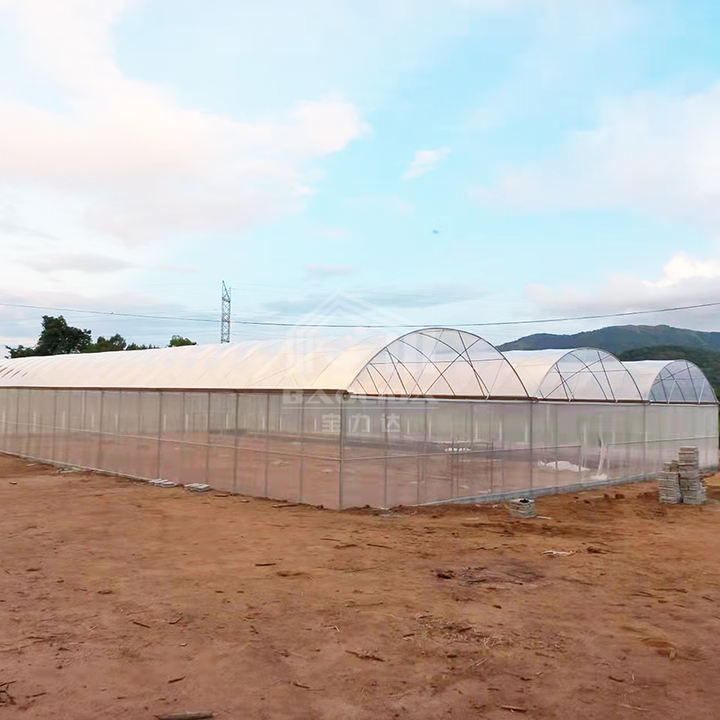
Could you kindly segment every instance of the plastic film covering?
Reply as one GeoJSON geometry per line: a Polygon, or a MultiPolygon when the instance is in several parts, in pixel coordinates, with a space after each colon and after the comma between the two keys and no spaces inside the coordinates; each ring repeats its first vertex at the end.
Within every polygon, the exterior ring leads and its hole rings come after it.
{"type": "Polygon", "coordinates": [[[527,392],[512,366],[496,348],[478,336],[460,330],[444,328],[430,328],[409,333],[393,341],[376,354],[358,374],[348,388],[350,392],[361,395],[426,396],[493,397],[527,397],[527,392]]]}
{"type": "Polygon", "coordinates": [[[603,350],[591,348],[580,348],[569,350],[510,351],[504,354],[514,367],[531,397],[548,400],[622,402],[643,400],[634,378],[622,362],[612,354],[603,350]]]}
{"type": "Polygon", "coordinates": [[[316,389],[345,390],[368,360],[393,339],[390,335],[365,333],[339,338],[299,337],[275,341],[247,342],[119,352],[92,353],[0,360],[0,386],[25,387],[126,388],[207,390],[228,389],[242,390],[259,389],[267,390],[316,389]]]}
{"type": "Polygon", "coordinates": [[[0,450],[26,457],[149,479],[160,477],[182,483],[205,482],[224,491],[309,503],[335,508],[369,505],[379,507],[463,499],[489,500],[529,493],[575,489],[652,475],[684,445],[698,446],[702,468],[715,468],[718,461],[718,425],[716,404],[573,402],[360,396],[341,393],[61,389],[0,387],[0,450]]]}
{"type": "Polygon", "coordinates": [[[714,390],[701,370],[694,363],[684,360],[654,360],[626,362],[624,364],[635,380],[644,400],[655,403],[718,403],[714,390]]]}
{"type": "Polygon", "coordinates": [[[483,339],[470,333],[448,328],[430,328],[409,333],[401,337],[377,334],[333,338],[299,337],[278,341],[183,347],[141,351],[96,353],[0,360],[0,386],[119,389],[240,390],[337,390],[366,395],[425,395],[483,397],[528,397],[516,372],[501,353],[483,339]]]}

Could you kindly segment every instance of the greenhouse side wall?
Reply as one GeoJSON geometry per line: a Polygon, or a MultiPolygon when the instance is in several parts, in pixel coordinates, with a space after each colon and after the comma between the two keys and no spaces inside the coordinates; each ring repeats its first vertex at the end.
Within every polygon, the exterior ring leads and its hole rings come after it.
{"type": "Polygon", "coordinates": [[[653,405],[638,403],[518,402],[351,397],[344,403],[342,483],[342,507],[369,505],[383,508],[399,504],[420,504],[457,500],[498,500],[520,494],[542,494],[644,478],[661,470],[663,461],[673,459],[682,445],[698,445],[703,469],[716,469],[718,462],[718,414],[716,405],[653,405]]]}
{"type": "Polygon", "coordinates": [[[0,451],[35,459],[145,479],[164,478],[180,483],[207,482],[218,490],[335,507],[340,506],[340,440],[341,418],[340,400],[326,395],[320,404],[312,404],[304,394],[245,393],[230,391],[175,391],[30,389],[0,388],[0,451]]]}
{"type": "Polygon", "coordinates": [[[463,499],[492,500],[519,494],[549,492],[639,478],[654,473],[684,445],[698,445],[703,468],[716,468],[718,455],[717,406],[581,403],[365,397],[328,394],[214,391],[69,390],[0,388],[0,450],[20,456],[147,479],[160,477],[181,483],[207,482],[218,490],[320,505],[331,508],[361,506],[385,507],[463,499]]]}

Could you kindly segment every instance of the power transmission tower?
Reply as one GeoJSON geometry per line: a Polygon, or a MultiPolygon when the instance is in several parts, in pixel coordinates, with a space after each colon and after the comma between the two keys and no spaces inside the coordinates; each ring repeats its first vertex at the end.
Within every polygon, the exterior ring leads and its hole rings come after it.
{"type": "Polygon", "coordinates": [[[222,301],[221,324],[221,343],[230,343],[231,327],[231,294],[224,281],[222,283],[222,301]]]}

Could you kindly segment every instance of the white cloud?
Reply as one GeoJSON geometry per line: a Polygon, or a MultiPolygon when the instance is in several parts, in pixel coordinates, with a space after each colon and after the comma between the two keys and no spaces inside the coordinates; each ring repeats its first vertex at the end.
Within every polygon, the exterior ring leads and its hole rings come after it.
{"type": "Polygon", "coordinates": [[[60,109],[35,106],[0,91],[0,183],[29,187],[41,186],[86,200],[82,223],[99,234],[120,236],[124,241],[143,241],[180,231],[228,229],[241,230],[251,223],[296,209],[311,189],[313,163],[326,155],[339,151],[369,130],[352,104],[340,98],[299,102],[282,116],[243,121],[181,106],[164,88],[124,76],[113,60],[110,29],[119,14],[133,3],[129,0],[55,2],[51,0],[4,0],[0,8],[23,41],[34,70],[53,82],[63,101],[60,109]]]}
{"type": "MultiPolygon", "coordinates": [[[[50,306],[111,309],[117,311],[133,307],[158,308],[167,305],[162,297],[133,292],[132,287],[147,287],[153,272],[187,273],[196,270],[177,255],[196,238],[219,232],[238,234],[251,224],[298,210],[322,175],[318,163],[369,131],[353,104],[338,96],[289,103],[285,109],[268,116],[234,118],[189,107],[177,100],[167,88],[126,76],[115,62],[112,34],[114,23],[137,2],[129,0],[0,0],[0,29],[14,41],[2,49],[8,58],[12,52],[13,72],[0,76],[0,246],[3,250],[0,287],[13,302],[50,306]]],[[[30,318],[38,319],[39,310],[19,309],[13,321],[4,308],[2,335],[7,342],[27,337],[30,318]]],[[[103,318],[95,318],[93,327],[105,332],[103,318]]]]}
{"type": "Polygon", "coordinates": [[[706,280],[720,277],[720,259],[700,259],[694,258],[686,253],[682,252],[673,256],[663,267],[663,275],[659,280],[653,281],[646,280],[642,283],[647,287],[653,288],[670,288],[689,281],[706,280]]]}
{"type": "Polygon", "coordinates": [[[134,263],[123,257],[112,257],[105,255],[95,254],[91,252],[83,253],[62,252],[56,253],[50,252],[48,253],[33,253],[25,257],[19,256],[17,262],[33,269],[43,272],[61,272],[74,271],[96,273],[110,273],[135,267],[134,263]]]}
{"type": "MultiPolygon", "coordinates": [[[[720,257],[698,258],[685,253],[676,253],[664,265],[660,277],[642,277],[626,273],[618,273],[601,278],[595,286],[570,286],[555,288],[540,284],[533,284],[526,288],[527,297],[534,309],[532,314],[538,317],[573,316],[655,310],[665,308],[684,307],[719,301],[718,282],[720,275],[720,257]]],[[[717,307],[712,307],[632,316],[628,317],[627,323],[655,324],[660,323],[701,328],[717,329],[717,307]]],[[[624,321],[620,319],[596,321],[598,326],[624,321]]]]}
{"type": "Polygon", "coordinates": [[[637,211],[660,218],[687,220],[720,230],[720,83],[703,92],[679,96],[668,93],[640,93],[608,105],[602,110],[596,127],[590,130],[573,132],[548,161],[507,170],[492,186],[472,188],[471,194],[485,204],[536,210],[549,209],[620,209],[637,211]]]}
{"type": "Polygon", "coordinates": [[[440,162],[446,158],[450,152],[450,148],[446,147],[442,147],[434,150],[417,150],[412,161],[407,169],[403,174],[403,179],[413,179],[418,178],[434,170],[440,162]]]}

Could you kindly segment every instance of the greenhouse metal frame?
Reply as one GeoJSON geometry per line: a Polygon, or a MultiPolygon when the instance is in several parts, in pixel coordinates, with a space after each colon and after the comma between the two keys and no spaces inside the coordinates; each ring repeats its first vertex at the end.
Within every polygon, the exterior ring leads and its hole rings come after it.
{"type": "Polygon", "coordinates": [[[0,451],[34,459],[144,479],[165,478],[179,483],[206,482],[218,490],[340,508],[359,506],[384,507],[452,501],[488,501],[624,482],[652,475],[684,445],[697,445],[704,469],[718,466],[718,419],[716,395],[700,370],[686,361],[621,362],[609,352],[590,348],[502,353],[474,333],[450,328],[425,328],[397,337],[378,335],[322,340],[300,337],[281,341],[35,358],[0,361],[0,451]]]}

